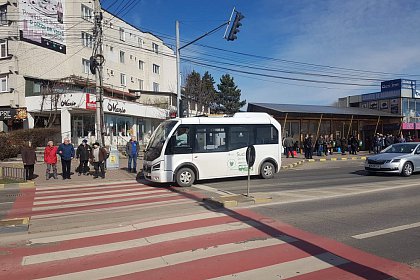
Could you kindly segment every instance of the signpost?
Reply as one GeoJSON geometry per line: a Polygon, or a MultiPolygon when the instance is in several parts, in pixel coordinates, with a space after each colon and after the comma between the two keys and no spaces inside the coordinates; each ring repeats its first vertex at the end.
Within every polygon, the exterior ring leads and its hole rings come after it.
{"type": "Polygon", "coordinates": [[[246,151],[246,160],[248,167],[248,172],[247,191],[247,197],[249,197],[250,189],[250,168],[254,166],[256,156],[255,149],[256,148],[252,145],[249,145],[246,151]]]}

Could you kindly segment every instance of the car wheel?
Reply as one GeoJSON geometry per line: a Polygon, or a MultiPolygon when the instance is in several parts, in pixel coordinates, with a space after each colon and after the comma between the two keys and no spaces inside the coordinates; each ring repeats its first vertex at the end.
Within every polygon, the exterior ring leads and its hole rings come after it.
{"type": "Polygon", "coordinates": [[[401,175],[405,177],[410,177],[408,176],[412,175],[413,171],[413,164],[411,162],[407,162],[403,164],[401,175]]]}
{"type": "Polygon", "coordinates": [[[178,172],[176,174],[176,183],[181,187],[189,187],[194,183],[195,179],[195,173],[190,168],[186,167],[179,169],[178,172]]]}
{"type": "Polygon", "coordinates": [[[262,166],[261,167],[261,177],[265,179],[270,179],[274,177],[275,169],[274,165],[270,162],[264,162],[262,166]]]}

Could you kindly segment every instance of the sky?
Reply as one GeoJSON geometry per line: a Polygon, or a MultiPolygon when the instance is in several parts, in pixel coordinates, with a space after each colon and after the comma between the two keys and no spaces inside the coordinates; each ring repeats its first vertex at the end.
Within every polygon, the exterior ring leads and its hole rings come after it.
{"type": "MultiPolygon", "coordinates": [[[[245,16],[235,41],[223,40],[224,28],[181,50],[181,73],[185,74],[194,70],[202,74],[208,70],[218,84],[223,74],[230,73],[247,102],[262,102],[288,104],[332,105],[339,97],[380,91],[380,81],[400,78],[420,80],[420,1],[416,0],[292,0],[243,0],[239,1],[219,0],[206,1],[180,0],[137,0],[129,10],[117,12],[119,4],[112,4],[114,0],[102,0],[102,6],[116,13],[130,23],[144,31],[154,33],[172,48],[175,44],[175,21],[180,20],[180,29],[181,45],[191,41],[227,21],[234,7],[245,16]]],[[[117,0],[122,4],[132,0],[117,0]]]]}

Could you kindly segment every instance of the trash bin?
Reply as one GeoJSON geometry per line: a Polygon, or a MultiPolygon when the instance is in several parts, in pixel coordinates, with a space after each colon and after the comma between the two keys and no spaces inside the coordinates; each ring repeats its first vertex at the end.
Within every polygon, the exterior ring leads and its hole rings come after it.
{"type": "Polygon", "coordinates": [[[106,162],[107,169],[119,169],[119,152],[116,146],[111,146],[109,152],[109,156],[106,162]]]}

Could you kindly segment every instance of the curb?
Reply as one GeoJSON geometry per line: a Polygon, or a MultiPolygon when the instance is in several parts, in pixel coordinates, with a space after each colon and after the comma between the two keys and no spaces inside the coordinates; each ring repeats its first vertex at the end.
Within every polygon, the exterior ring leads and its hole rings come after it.
{"type": "Polygon", "coordinates": [[[34,188],[35,186],[35,182],[31,181],[30,182],[22,183],[16,183],[4,184],[0,184],[0,191],[1,189],[12,188],[17,188],[21,189],[26,188],[34,188]]]}
{"type": "Polygon", "coordinates": [[[366,160],[367,156],[360,156],[358,157],[346,157],[334,158],[336,157],[330,158],[325,158],[309,159],[301,160],[297,162],[290,164],[282,166],[281,166],[280,170],[290,169],[299,165],[301,165],[306,162],[312,163],[313,162],[318,162],[335,161],[339,161],[358,160],[366,160]]]}
{"type": "Polygon", "coordinates": [[[272,197],[268,196],[260,197],[262,196],[256,197],[247,197],[244,195],[229,195],[225,196],[222,196],[217,198],[215,197],[207,197],[202,199],[203,202],[213,205],[219,208],[221,207],[226,208],[232,208],[240,206],[246,206],[258,204],[268,203],[272,201],[272,197]]]}

